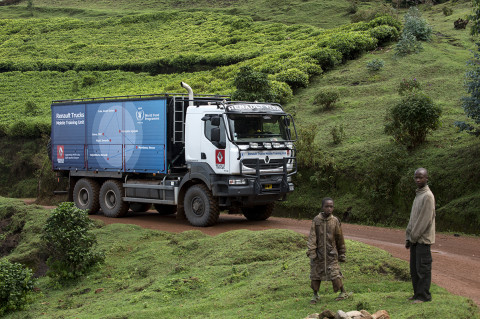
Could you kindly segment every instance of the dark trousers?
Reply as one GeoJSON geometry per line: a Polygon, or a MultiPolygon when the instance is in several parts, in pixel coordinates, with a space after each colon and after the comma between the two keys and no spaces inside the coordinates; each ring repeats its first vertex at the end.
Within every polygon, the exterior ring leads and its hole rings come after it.
{"type": "Polygon", "coordinates": [[[432,298],[430,292],[431,278],[432,258],[431,254],[430,245],[422,244],[415,244],[410,247],[410,271],[414,292],[414,298],[419,300],[426,301],[431,301],[432,298]]]}

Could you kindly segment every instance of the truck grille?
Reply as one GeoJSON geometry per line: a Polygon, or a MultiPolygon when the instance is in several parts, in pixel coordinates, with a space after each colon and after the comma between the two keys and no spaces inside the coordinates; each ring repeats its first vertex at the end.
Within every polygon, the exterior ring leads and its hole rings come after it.
{"type": "Polygon", "coordinates": [[[259,166],[258,166],[260,170],[282,168],[283,166],[283,159],[271,159],[268,164],[267,162],[266,164],[264,160],[254,159],[243,159],[242,164],[246,167],[252,169],[256,169],[257,167],[257,161],[259,166]]]}

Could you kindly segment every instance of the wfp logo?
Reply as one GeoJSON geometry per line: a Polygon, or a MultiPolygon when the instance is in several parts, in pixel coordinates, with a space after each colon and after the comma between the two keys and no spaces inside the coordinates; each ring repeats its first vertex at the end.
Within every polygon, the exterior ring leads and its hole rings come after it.
{"type": "Polygon", "coordinates": [[[138,108],[136,112],[136,117],[137,121],[143,121],[145,117],[145,114],[143,109],[142,108],[138,108]]]}

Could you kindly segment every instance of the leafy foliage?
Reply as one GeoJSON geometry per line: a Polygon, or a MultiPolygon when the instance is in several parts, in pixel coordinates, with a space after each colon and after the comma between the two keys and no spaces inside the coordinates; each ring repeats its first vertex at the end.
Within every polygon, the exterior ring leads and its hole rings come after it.
{"type": "Polygon", "coordinates": [[[0,316],[7,312],[17,310],[23,308],[29,301],[29,296],[33,289],[35,284],[35,280],[33,276],[33,272],[19,263],[13,263],[5,259],[0,259],[0,316]]]}
{"type": "MultiPolygon", "coordinates": [[[[401,25],[391,17],[379,17],[369,21],[326,30],[310,26],[290,25],[254,21],[248,17],[208,12],[163,11],[152,13],[139,13],[103,19],[50,18],[46,19],[0,19],[0,56],[0,80],[3,86],[0,92],[0,133],[17,136],[38,137],[49,130],[49,105],[52,100],[98,96],[137,94],[160,92],[178,92],[180,80],[189,83],[196,93],[230,94],[235,91],[234,80],[242,67],[251,67],[252,71],[267,74],[272,90],[262,92],[264,100],[283,102],[291,98],[293,89],[306,86],[312,77],[368,50],[374,49],[377,44],[397,36],[401,25]],[[30,101],[38,106],[38,113],[30,122],[22,122],[22,115],[15,111],[24,108],[25,101],[30,101]],[[43,122],[48,125],[44,131],[43,122]],[[27,86],[28,90],[20,89],[27,86]]],[[[244,92],[238,92],[237,96],[250,99],[244,92]]]]}
{"type": "Polygon", "coordinates": [[[440,108],[434,104],[432,99],[421,91],[404,96],[401,101],[389,110],[386,117],[385,133],[392,135],[395,141],[405,145],[409,148],[413,148],[418,145],[424,142],[429,131],[437,129],[440,123],[439,119],[442,112],[440,108]]]}
{"type": "Polygon", "coordinates": [[[411,79],[403,79],[400,83],[398,89],[398,94],[402,96],[416,93],[422,89],[421,86],[420,82],[415,78],[411,79]]]}
{"type": "Polygon", "coordinates": [[[96,243],[95,235],[89,232],[93,222],[89,219],[86,211],[76,208],[72,202],[63,202],[53,212],[46,222],[42,239],[49,256],[46,264],[50,267],[49,276],[62,282],[77,278],[85,274],[94,266],[104,261],[104,254],[93,250],[96,243]]]}
{"type": "Polygon", "coordinates": [[[267,74],[261,72],[255,71],[249,66],[245,66],[240,68],[239,72],[235,78],[234,83],[237,89],[232,95],[233,100],[257,101],[266,101],[271,100],[272,96],[270,92],[270,82],[268,79],[267,74]]]}
{"type": "MultiPolygon", "coordinates": [[[[475,52],[473,58],[468,61],[468,65],[470,66],[465,75],[466,79],[465,83],[468,96],[462,98],[462,106],[467,117],[472,119],[476,125],[473,125],[464,121],[456,121],[455,124],[459,129],[461,131],[466,131],[471,134],[476,136],[480,136],[480,117],[480,49],[480,44],[477,43],[477,52],[475,52]]],[[[474,9],[473,7],[474,13],[471,17],[474,23],[471,30],[472,35],[478,35],[480,32],[480,1],[475,0],[473,1],[474,9]]]]}
{"type": "Polygon", "coordinates": [[[419,10],[415,7],[411,7],[405,15],[404,20],[404,25],[403,34],[411,34],[415,36],[417,40],[422,41],[430,41],[432,34],[432,29],[430,25],[423,19],[419,10]]]}
{"type": "Polygon", "coordinates": [[[423,50],[423,46],[422,45],[416,38],[413,34],[407,33],[403,33],[400,38],[399,42],[396,44],[394,49],[395,51],[395,56],[403,57],[409,54],[418,53],[423,50]]]}
{"type": "Polygon", "coordinates": [[[370,71],[375,72],[373,71],[378,71],[382,68],[383,68],[385,64],[384,60],[380,59],[373,59],[369,61],[368,61],[366,65],[367,69],[370,71]]]}
{"type": "Polygon", "coordinates": [[[333,144],[337,145],[341,143],[345,138],[345,134],[343,124],[341,124],[338,126],[336,125],[331,128],[330,132],[332,136],[333,144]]]}
{"type": "Polygon", "coordinates": [[[329,110],[333,109],[340,96],[340,93],[335,89],[322,89],[321,91],[316,94],[314,100],[314,104],[319,105],[325,110],[329,110]]]}

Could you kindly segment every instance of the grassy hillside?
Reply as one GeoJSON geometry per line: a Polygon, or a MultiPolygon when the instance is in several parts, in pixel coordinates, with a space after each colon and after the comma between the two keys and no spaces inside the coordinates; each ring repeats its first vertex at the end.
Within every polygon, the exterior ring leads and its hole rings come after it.
{"type": "MultiPolygon", "coordinates": [[[[404,226],[407,222],[414,189],[411,177],[416,167],[425,166],[431,173],[431,187],[437,199],[437,224],[439,229],[477,233],[480,228],[478,162],[479,140],[466,134],[458,134],[452,124],[465,118],[460,103],[466,66],[475,42],[467,30],[454,30],[453,22],[471,12],[470,2],[458,1],[420,8],[433,30],[433,38],[420,53],[397,59],[393,53],[394,43],[388,41],[396,35],[393,21],[347,24],[351,18],[394,10],[379,1],[359,2],[356,15],[347,2],[303,1],[188,1],[161,1],[115,1],[58,1],[34,0],[32,9],[24,2],[17,6],[1,7],[0,36],[0,98],[0,132],[9,136],[33,137],[49,131],[49,102],[54,99],[182,91],[177,85],[181,80],[189,83],[196,93],[232,93],[234,75],[240,66],[249,65],[268,74],[281,98],[286,100],[294,93],[293,100],[284,107],[295,115],[297,126],[308,131],[316,127],[315,143],[306,152],[316,158],[316,166],[301,170],[296,180],[297,192],[276,213],[289,216],[310,218],[320,208],[319,197],[334,196],[339,211],[352,207],[351,220],[365,223],[404,226]],[[392,144],[389,137],[383,134],[384,117],[387,109],[399,100],[397,88],[401,80],[416,78],[443,111],[441,128],[427,137],[427,143],[410,152],[392,144]],[[320,88],[337,88],[341,97],[334,111],[322,112],[312,101],[320,88]],[[369,72],[365,64],[374,58],[383,59],[386,65],[379,72],[369,72]],[[333,144],[332,127],[343,127],[346,136],[340,144],[333,144]],[[453,15],[445,16],[441,10],[445,7],[453,8],[453,15]]],[[[393,14],[401,20],[403,11],[393,14]]]]}
{"type": "MultiPolygon", "coordinates": [[[[474,39],[470,37],[468,30],[454,30],[453,21],[470,13],[470,5],[466,3],[446,4],[423,10],[423,16],[433,28],[433,41],[423,44],[424,51],[398,59],[394,55],[394,46],[390,45],[371,52],[315,79],[307,89],[298,90],[291,105],[296,105],[297,122],[301,125],[312,124],[317,126],[315,150],[320,158],[317,172],[312,172],[313,178],[301,172],[300,188],[307,183],[315,188],[304,189],[306,195],[296,199],[302,203],[319,193],[339,198],[341,209],[352,206],[353,219],[391,225],[407,223],[414,194],[413,172],[418,167],[424,166],[430,170],[430,187],[436,196],[438,228],[446,230],[454,230],[479,233],[480,221],[477,202],[480,195],[478,171],[480,167],[477,160],[480,149],[478,138],[457,132],[454,122],[465,118],[460,99],[466,94],[463,86],[467,60],[473,56],[470,50],[475,48],[474,39]],[[401,80],[414,78],[420,82],[424,91],[442,108],[441,127],[427,137],[427,143],[410,152],[392,144],[389,137],[383,133],[385,116],[388,108],[400,100],[397,90],[401,80]],[[322,88],[337,88],[341,94],[337,107],[334,111],[322,112],[313,103],[314,95],[322,88]],[[341,144],[334,145],[330,129],[343,125],[345,137],[341,144]],[[366,64],[373,59],[385,60],[385,66],[378,72],[367,71],[366,64]],[[447,17],[441,12],[444,6],[453,7],[453,15],[447,17]]],[[[319,203],[310,202],[313,207],[319,208],[319,203]]]]}
{"type": "MultiPolygon", "coordinates": [[[[106,254],[105,264],[95,270],[88,276],[63,288],[55,287],[47,277],[40,278],[37,285],[39,291],[33,295],[33,302],[27,309],[6,315],[5,318],[139,318],[302,318],[311,313],[320,312],[327,308],[334,311],[343,310],[365,309],[371,312],[384,308],[395,318],[442,318],[445,314],[454,313],[457,319],[480,319],[478,309],[471,300],[451,294],[436,285],[431,286],[434,302],[413,306],[405,300],[411,293],[407,263],[393,258],[385,251],[357,242],[347,241],[347,262],[341,265],[347,290],[354,292],[353,298],[340,302],[335,302],[330,283],[321,285],[321,303],[313,306],[309,304],[311,293],[309,286],[309,263],[306,254],[306,237],[289,230],[271,230],[254,232],[245,230],[232,231],[213,237],[207,236],[198,231],[190,231],[178,234],[143,229],[138,226],[115,224],[94,229],[100,247],[106,254]]],[[[10,217],[10,233],[21,231],[20,244],[10,253],[9,260],[26,262],[31,265],[38,259],[39,235],[49,212],[38,207],[27,207],[21,201],[0,198],[0,221],[10,217]]]]}

